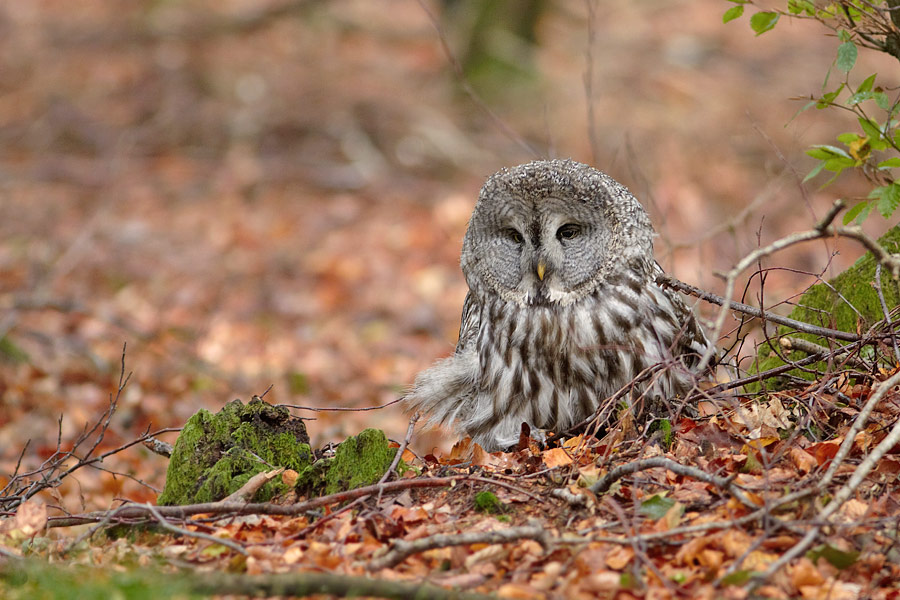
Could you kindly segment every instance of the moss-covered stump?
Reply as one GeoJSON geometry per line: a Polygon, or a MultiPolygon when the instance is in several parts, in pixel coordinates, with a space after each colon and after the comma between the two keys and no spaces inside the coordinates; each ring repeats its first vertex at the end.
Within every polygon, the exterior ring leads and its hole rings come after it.
{"type": "Polygon", "coordinates": [[[301,493],[311,496],[335,493],[376,483],[388,469],[396,452],[396,448],[391,448],[385,434],[380,430],[370,428],[363,431],[357,436],[350,436],[336,448],[334,457],[321,459],[305,471],[301,473],[296,486],[301,493]]]}
{"type": "MultiPolygon", "coordinates": [[[[820,326],[854,333],[867,331],[874,323],[883,320],[884,314],[874,285],[876,266],[876,261],[872,253],[867,253],[851,267],[827,283],[816,284],[805,293],[789,316],[793,319],[820,326]]],[[[833,341],[812,334],[798,333],[788,326],[780,326],[771,343],[761,344],[757,358],[757,372],[762,372],[785,364],[779,355],[786,355],[792,362],[808,356],[804,352],[796,350],[788,351],[784,347],[773,348],[780,338],[786,335],[807,340],[824,347],[832,347],[833,341]]],[[[897,282],[886,269],[882,269],[881,280],[882,291],[889,310],[900,304],[900,293],[897,282]]],[[[894,227],[877,241],[890,253],[900,253],[900,225],[894,227]]],[[[796,369],[788,374],[810,380],[818,376],[814,373],[796,369]]],[[[806,367],[819,372],[825,372],[826,366],[823,362],[806,367]]],[[[750,392],[760,391],[760,384],[747,385],[750,392]]],[[[767,385],[774,388],[780,385],[779,380],[770,380],[767,385]]]]}
{"type": "MultiPolygon", "coordinates": [[[[260,472],[282,467],[300,472],[308,469],[313,460],[304,421],[291,415],[286,408],[273,406],[255,398],[245,406],[239,399],[226,404],[215,416],[206,410],[199,410],[185,425],[174,447],[168,468],[165,487],[158,499],[159,505],[179,505],[217,501],[236,491],[254,475],[260,472]]],[[[277,477],[263,486],[253,500],[266,501],[288,489],[277,477]]]]}

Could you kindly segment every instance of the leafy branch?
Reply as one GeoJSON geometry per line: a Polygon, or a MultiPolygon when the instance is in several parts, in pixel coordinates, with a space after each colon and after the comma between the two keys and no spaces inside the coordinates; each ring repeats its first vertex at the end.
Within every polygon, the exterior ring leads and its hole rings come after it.
{"type": "MultiPolygon", "coordinates": [[[[831,31],[839,41],[832,67],[839,75],[837,87],[830,87],[832,68],[828,69],[819,97],[811,95],[808,102],[798,113],[812,108],[844,110],[855,116],[860,130],[837,135],[837,144],[819,144],[811,146],[805,153],[819,162],[803,180],[809,181],[824,171],[834,174],[822,187],[834,182],[844,171],[852,170],[866,178],[873,186],[866,198],[859,198],[843,217],[844,224],[864,222],[874,208],[886,219],[890,218],[900,205],[900,184],[894,174],[894,169],[900,168],[900,122],[896,117],[900,109],[900,94],[897,87],[885,84],[876,73],[867,76],[856,86],[851,80],[851,73],[856,65],[860,48],[886,53],[900,60],[900,0],[884,0],[880,2],[861,0],[822,3],[809,0],[787,0],[784,10],[759,10],[750,17],[750,26],[758,36],[773,29],[782,17],[815,20],[831,31]]],[[[754,5],[753,0],[727,0],[734,5],[723,14],[723,22],[727,23],[742,16],[746,6],[754,5]]]]}

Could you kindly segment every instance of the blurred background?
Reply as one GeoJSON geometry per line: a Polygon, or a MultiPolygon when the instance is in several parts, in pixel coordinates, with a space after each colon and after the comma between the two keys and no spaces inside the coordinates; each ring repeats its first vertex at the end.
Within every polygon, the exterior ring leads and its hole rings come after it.
{"type": "MultiPolygon", "coordinates": [[[[813,110],[794,116],[821,87],[839,43],[814,22],[786,22],[757,39],[744,19],[723,26],[721,15],[731,5],[721,0],[478,1],[352,0],[131,0],[124,1],[0,0],[0,473],[11,473],[27,440],[24,467],[32,467],[55,452],[59,416],[64,441],[101,416],[117,386],[125,342],[125,371],[133,372],[101,449],[116,447],[148,429],[180,425],[196,411],[269,390],[266,401],[318,407],[372,407],[395,399],[418,371],[453,351],[465,287],[457,260],[468,217],[483,180],[501,167],[543,157],[569,157],[595,165],[627,185],[645,204],[659,233],[656,248],[660,264],[679,278],[721,294],[724,285],[718,276],[753,248],[814,224],[837,197],[865,195],[869,188],[849,175],[823,190],[824,175],[803,187],[798,183],[815,164],[802,151],[857,127],[854,119],[813,110]]],[[[859,246],[819,241],[766,261],[765,305],[775,306],[858,259],[859,246]]],[[[407,418],[397,404],[381,411],[305,413],[314,445],[339,440],[370,425],[402,439],[407,418]]],[[[73,510],[117,496],[152,500],[152,491],[127,478],[84,473],[60,490],[60,501],[73,510]]],[[[166,460],[133,448],[109,466],[161,488],[166,460]]],[[[435,431],[417,438],[417,451],[447,450],[456,437],[435,431]]],[[[894,72],[896,64],[862,50],[859,74],[894,72]]],[[[889,225],[875,216],[865,226],[876,236],[889,225]]],[[[759,278],[754,278],[745,298],[757,304],[759,278]]]]}

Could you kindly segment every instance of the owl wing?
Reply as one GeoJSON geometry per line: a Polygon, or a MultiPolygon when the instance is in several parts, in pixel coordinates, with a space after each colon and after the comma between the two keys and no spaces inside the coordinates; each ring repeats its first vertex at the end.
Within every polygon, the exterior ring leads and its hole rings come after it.
{"type": "Polygon", "coordinates": [[[470,290],[467,294],[464,303],[462,313],[458,340],[455,353],[459,354],[463,352],[470,343],[475,340],[480,326],[481,305],[470,290]]]}
{"type": "MultiPolygon", "coordinates": [[[[677,339],[681,354],[695,355],[696,359],[692,362],[697,362],[711,344],[690,307],[684,301],[680,294],[676,291],[658,283],[654,283],[661,290],[670,302],[681,324],[681,330],[677,339]]],[[[655,260],[653,278],[664,273],[662,268],[655,260]]]]}

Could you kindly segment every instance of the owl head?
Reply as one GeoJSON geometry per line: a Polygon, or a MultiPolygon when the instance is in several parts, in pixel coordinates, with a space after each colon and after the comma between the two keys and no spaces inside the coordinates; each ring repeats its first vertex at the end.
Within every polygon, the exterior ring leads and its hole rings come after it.
{"type": "Polygon", "coordinates": [[[607,175],[587,165],[568,160],[534,161],[498,172],[488,179],[481,191],[464,238],[461,263],[468,285],[476,294],[501,296],[504,300],[524,305],[547,304],[571,304],[591,294],[601,285],[627,270],[648,273],[653,260],[651,223],[644,209],[626,188],[607,175]]]}

